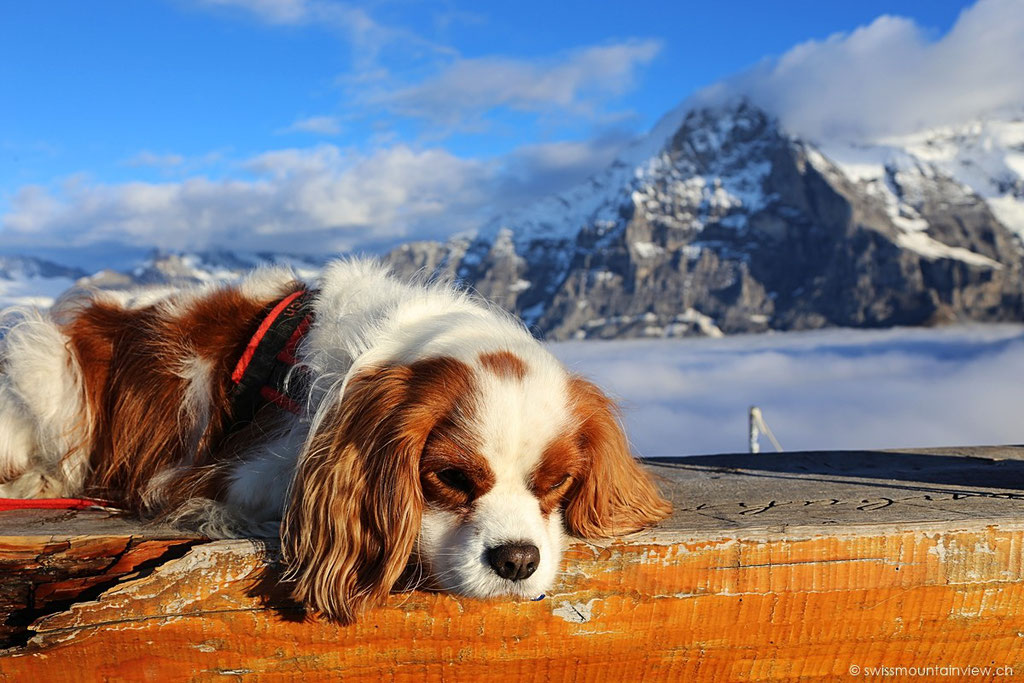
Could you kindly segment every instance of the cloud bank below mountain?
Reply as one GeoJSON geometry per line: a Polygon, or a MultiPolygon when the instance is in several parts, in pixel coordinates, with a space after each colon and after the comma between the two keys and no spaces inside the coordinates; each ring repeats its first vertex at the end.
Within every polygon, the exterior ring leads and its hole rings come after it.
{"type": "MultiPolygon", "coordinates": [[[[786,450],[833,449],[860,449],[1024,443],[1024,422],[1020,419],[1024,400],[1024,326],[1002,325],[937,329],[845,330],[732,337],[709,340],[580,342],[553,344],[552,351],[572,368],[592,378],[620,399],[633,448],[642,456],[670,456],[745,451],[747,447],[747,410],[750,405],[760,406],[770,427],[786,450]]],[[[762,450],[773,449],[764,439],[762,450]]]]}

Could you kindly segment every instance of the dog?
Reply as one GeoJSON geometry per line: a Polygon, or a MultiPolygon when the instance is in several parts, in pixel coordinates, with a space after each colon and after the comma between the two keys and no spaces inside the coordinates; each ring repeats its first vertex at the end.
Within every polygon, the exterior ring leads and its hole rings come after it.
{"type": "Polygon", "coordinates": [[[300,283],[289,269],[266,266],[233,285],[78,293],[61,298],[49,311],[23,310],[8,315],[0,347],[0,496],[22,498],[91,495],[135,513],[194,524],[211,537],[279,533],[286,573],[296,600],[343,624],[412,579],[414,585],[476,597],[535,598],[551,588],[559,567],[566,532],[584,538],[610,537],[650,527],[668,515],[671,508],[631,454],[613,403],[596,385],[566,370],[514,317],[449,283],[425,280],[401,281],[375,261],[354,259],[331,262],[312,288],[300,283]]]}

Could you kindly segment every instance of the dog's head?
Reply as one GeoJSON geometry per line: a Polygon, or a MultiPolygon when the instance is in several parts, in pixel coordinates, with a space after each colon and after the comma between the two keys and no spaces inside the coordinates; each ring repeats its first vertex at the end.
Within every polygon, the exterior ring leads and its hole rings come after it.
{"type": "Polygon", "coordinates": [[[313,426],[293,482],[282,529],[283,548],[297,599],[340,621],[349,623],[364,606],[382,601],[407,569],[420,584],[466,595],[536,597],[551,587],[560,562],[564,529],[581,537],[605,537],[637,530],[661,520],[670,509],[630,454],[612,402],[589,381],[570,375],[546,353],[532,354],[530,360],[510,351],[496,351],[465,360],[443,357],[361,370],[347,383],[343,395],[328,403],[313,426]]]}

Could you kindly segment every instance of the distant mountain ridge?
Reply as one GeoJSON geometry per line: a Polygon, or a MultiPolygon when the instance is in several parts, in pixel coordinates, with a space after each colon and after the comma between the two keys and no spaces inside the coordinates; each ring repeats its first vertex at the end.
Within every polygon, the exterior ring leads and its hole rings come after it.
{"type": "Polygon", "coordinates": [[[12,305],[27,305],[48,306],[56,296],[87,275],[87,271],[77,268],[64,266],[45,259],[27,256],[0,255],[0,308],[12,305]]]}
{"type": "MultiPolygon", "coordinates": [[[[864,327],[1017,320],[1024,316],[1024,248],[1024,118],[1011,113],[955,128],[926,131],[894,140],[813,143],[786,132],[773,117],[745,100],[726,105],[675,110],[611,166],[574,188],[493,220],[475,235],[458,235],[445,242],[410,242],[383,256],[401,274],[424,270],[454,277],[521,316],[540,335],[552,339],[712,335],[840,326],[864,327]]],[[[190,254],[157,253],[130,273],[94,275],[86,281],[95,286],[200,282],[235,276],[255,263],[270,259],[292,263],[312,276],[317,260],[217,252],[190,254]]]]}

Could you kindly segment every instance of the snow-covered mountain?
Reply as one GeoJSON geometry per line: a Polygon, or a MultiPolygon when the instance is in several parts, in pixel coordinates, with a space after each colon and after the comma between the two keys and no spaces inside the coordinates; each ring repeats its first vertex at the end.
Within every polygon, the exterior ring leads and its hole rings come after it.
{"type": "Polygon", "coordinates": [[[928,129],[904,136],[885,138],[875,141],[829,141],[820,145],[821,151],[838,165],[848,177],[863,182],[892,205],[897,212],[914,213],[915,187],[927,188],[938,177],[944,176],[984,199],[997,219],[1018,235],[1024,236],[1024,106],[1015,111],[1004,111],[984,117],[963,125],[928,129]]]}
{"type": "MultiPolygon", "coordinates": [[[[745,100],[711,107],[683,104],[605,170],[577,187],[494,219],[476,234],[455,236],[445,243],[414,241],[384,256],[399,271],[429,270],[455,276],[523,317],[539,333],[554,339],[708,335],[835,326],[878,326],[932,324],[964,320],[1020,320],[1024,311],[1024,114],[1005,111],[956,128],[933,129],[885,140],[810,141],[783,129],[773,117],[745,100]]],[[[233,277],[260,260],[286,260],[312,276],[318,261],[219,251],[196,254],[155,253],[131,272],[95,274],[85,281],[92,286],[116,287],[163,282],[188,283],[233,277]]]]}
{"type": "Polygon", "coordinates": [[[517,312],[551,338],[670,336],[826,327],[933,324],[961,320],[1019,320],[1024,309],[1019,212],[1024,203],[1021,145],[1024,126],[1019,118],[990,119],[957,129],[929,131],[900,140],[817,145],[783,130],[771,116],[744,100],[725,106],[697,108],[671,115],[622,159],[583,185],[493,221],[476,239],[462,237],[445,244],[409,244],[390,254],[395,263],[450,271],[517,312]]]}
{"type": "Polygon", "coordinates": [[[216,250],[187,253],[155,250],[148,256],[128,271],[103,270],[82,279],[78,284],[84,286],[111,289],[156,285],[188,286],[213,282],[228,282],[238,279],[246,272],[259,265],[274,264],[291,266],[300,278],[313,279],[323,264],[323,259],[285,254],[252,253],[216,250]]]}
{"type": "Polygon", "coordinates": [[[49,306],[55,297],[70,287],[80,278],[85,276],[86,272],[80,269],[64,266],[42,259],[26,256],[8,256],[0,255],[0,309],[16,305],[49,306]]]}
{"type": "Polygon", "coordinates": [[[30,305],[47,307],[61,294],[73,286],[106,289],[119,289],[163,285],[187,286],[215,282],[233,281],[249,270],[259,265],[274,263],[291,266],[300,277],[311,280],[315,278],[324,260],[305,256],[259,253],[239,253],[223,250],[183,253],[153,250],[147,256],[137,260],[133,267],[123,270],[104,269],[92,273],[80,268],[61,266],[50,261],[30,256],[0,256],[0,309],[14,305],[30,305]]]}

